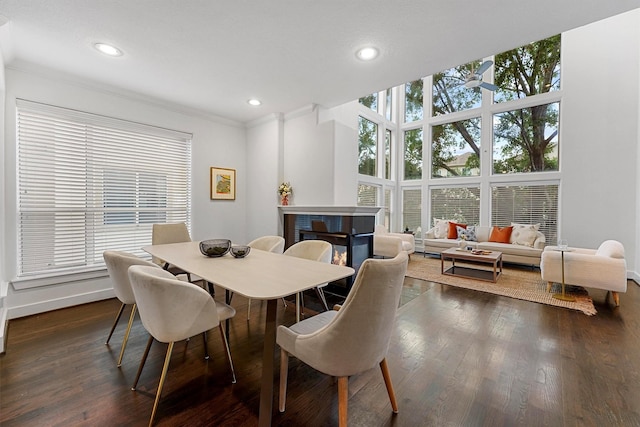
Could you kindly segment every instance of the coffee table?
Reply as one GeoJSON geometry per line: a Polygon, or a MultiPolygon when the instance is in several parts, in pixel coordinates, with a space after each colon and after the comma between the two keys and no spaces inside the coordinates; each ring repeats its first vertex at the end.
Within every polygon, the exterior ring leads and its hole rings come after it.
{"type": "Polygon", "coordinates": [[[496,251],[469,251],[453,247],[441,252],[441,273],[445,275],[457,276],[496,283],[503,271],[502,252],[496,251]],[[492,270],[472,267],[468,265],[462,266],[456,265],[456,261],[470,261],[478,265],[486,264],[492,267],[492,270]],[[452,266],[445,270],[445,260],[451,260],[452,266]]]}

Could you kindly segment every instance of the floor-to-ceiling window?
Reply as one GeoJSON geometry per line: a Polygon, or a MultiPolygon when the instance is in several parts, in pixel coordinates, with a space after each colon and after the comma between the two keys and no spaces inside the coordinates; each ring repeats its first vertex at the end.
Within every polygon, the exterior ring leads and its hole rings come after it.
{"type": "Polygon", "coordinates": [[[390,210],[399,209],[398,214],[389,216],[396,230],[407,228],[416,232],[418,242],[436,218],[452,219],[470,224],[509,226],[510,222],[539,224],[549,242],[555,242],[557,234],[558,201],[561,177],[559,126],[561,109],[560,66],[561,36],[556,36],[454,67],[395,88],[398,126],[387,126],[385,108],[389,102],[389,90],[360,99],[360,186],[367,185],[376,187],[377,204],[384,188],[394,191],[398,198],[391,197],[390,210]],[[383,178],[386,153],[385,138],[393,139],[394,134],[397,142],[392,151],[400,159],[392,164],[391,182],[383,178]],[[388,138],[386,132],[395,130],[388,138]]]}
{"type": "Polygon", "coordinates": [[[360,98],[358,122],[359,127],[358,202],[358,206],[378,206],[382,207],[378,215],[377,222],[383,224],[390,230],[395,227],[393,216],[393,206],[396,186],[397,162],[395,157],[397,128],[396,109],[397,89],[389,89],[360,98]]]}

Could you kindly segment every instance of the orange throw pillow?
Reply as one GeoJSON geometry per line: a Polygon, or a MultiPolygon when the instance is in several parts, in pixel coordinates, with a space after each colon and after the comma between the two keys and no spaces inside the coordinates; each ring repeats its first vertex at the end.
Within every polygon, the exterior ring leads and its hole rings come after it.
{"type": "Polygon", "coordinates": [[[510,237],[514,226],[502,227],[497,227],[493,226],[491,232],[489,239],[489,242],[506,243],[510,243],[510,237]]]}
{"type": "Polygon", "coordinates": [[[466,229],[467,228],[467,224],[461,224],[449,221],[449,226],[447,238],[450,239],[456,239],[458,238],[457,229],[456,227],[458,226],[466,229]]]}

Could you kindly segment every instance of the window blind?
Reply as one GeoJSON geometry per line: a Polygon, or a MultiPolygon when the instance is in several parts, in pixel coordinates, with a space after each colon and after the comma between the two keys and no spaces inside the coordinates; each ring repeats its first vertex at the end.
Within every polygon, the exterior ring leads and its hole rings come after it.
{"type": "Polygon", "coordinates": [[[422,194],[422,189],[403,189],[402,195],[403,193],[402,208],[403,206],[402,217],[403,221],[402,224],[403,230],[406,228],[419,234],[418,230],[421,230],[421,216],[422,194]]]}
{"type": "Polygon", "coordinates": [[[17,106],[18,181],[18,276],[47,275],[90,270],[104,265],[102,254],[107,249],[121,250],[143,255],[141,247],[151,243],[151,224],[158,222],[185,222],[190,229],[191,173],[191,138],[190,134],[18,99],[17,106]]]}
{"type": "Polygon", "coordinates": [[[443,219],[457,221],[455,222],[471,225],[479,225],[480,217],[480,187],[447,187],[445,188],[435,188],[431,189],[431,211],[430,220],[432,221],[429,228],[434,225],[433,219],[443,219]]]}
{"type": "Polygon", "coordinates": [[[508,226],[512,222],[526,224],[540,224],[539,230],[545,235],[547,243],[555,244],[557,237],[558,189],[558,184],[547,184],[545,185],[528,185],[492,186],[491,191],[491,221],[491,225],[508,226]]]}

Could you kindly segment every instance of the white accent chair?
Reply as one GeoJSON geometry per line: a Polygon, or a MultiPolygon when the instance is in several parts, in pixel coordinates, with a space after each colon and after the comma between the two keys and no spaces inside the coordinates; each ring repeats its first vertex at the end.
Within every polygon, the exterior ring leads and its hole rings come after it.
{"type": "Polygon", "coordinates": [[[322,373],[338,378],[339,426],[347,426],[348,386],[348,378],[379,365],[381,369],[394,414],[399,412],[386,360],[386,355],[401,294],[409,256],[404,251],[392,259],[368,259],[364,261],[359,270],[352,288],[340,309],[324,312],[289,327],[279,326],[277,330],[277,342],[281,349],[280,388],[279,409],[281,413],[285,411],[289,355],[293,356],[322,373]]]}
{"type": "MultiPolygon", "coordinates": [[[[267,235],[255,239],[247,245],[253,249],[257,249],[274,253],[282,254],[284,250],[285,241],[284,237],[272,235],[267,235]]],[[[247,320],[251,319],[250,318],[251,302],[252,301],[249,297],[248,303],[247,316],[247,320]]],[[[285,306],[286,308],[286,301],[285,306]]],[[[284,303],[284,297],[283,300],[284,303]]]]}
{"type": "Polygon", "coordinates": [[[160,342],[168,343],[168,346],[149,424],[150,427],[154,420],[175,342],[184,340],[218,326],[221,338],[225,346],[225,353],[232,373],[232,383],[236,382],[234,370],[228,343],[221,322],[234,316],[236,311],[230,306],[214,300],[207,291],[193,284],[178,280],[170,273],[154,266],[132,266],[129,270],[129,276],[143,325],[150,336],[131,390],[135,390],[150,349],[154,339],[160,342]]]}
{"type": "MultiPolygon", "coordinates": [[[[327,263],[331,263],[333,247],[331,243],[321,240],[303,240],[292,245],[284,251],[284,255],[297,257],[327,263]]],[[[302,292],[296,295],[296,322],[300,321],[301,308],[304,304],[302,292]]],[[[326,286],[329,283],[325,283],[314,288],[317,294],[327,311],[329,310],[322,288],[326,286]]]]}
{"type": "MultiPolygon", "coordinates": [[[[620,242],[613,240],[607,240],[602,243],[597,250],[592,249],[574,248],[564,254],[564,283],[574,285],[611,291],[615,305],[619,307],[619,293],[627,291],[627,272],[624,248],[620,242]]],[[[542,279],[548,282],[546,291],[550,291],[552,283],[562,283],[562,253],[556,250],[556,246],[547,246],[542,253],[540,268],[542,279]]]]}
{"type": "Polygon", "coordinates": [[[124,310],[125,306],[132,305],[129,321],[124,335],[117,363],[117,367],[121,367],[123,357],[135,316],[136,310],[136,303],[129,279],[128,272],[129,267],[133,265],[144,265],[156,268],[160,268],[152,263],[127,252],[107,250],[102,254],[110,277],[113,283],[115,296],[121,301],[121,306],[110,331],[107,339],[104,345],[108,344],[124,310]]]}
{"type": "Polygon", "coordinates": [[[398,255],[401,251],[405,251],[409,255],[415,252],[415,239],[414,235],[406,233],[399,233],[389,232],[385,226],[380,224],[375,225],[374,238],[374,256],[378,256],[386,258],[392,258],[398,255]]]}

